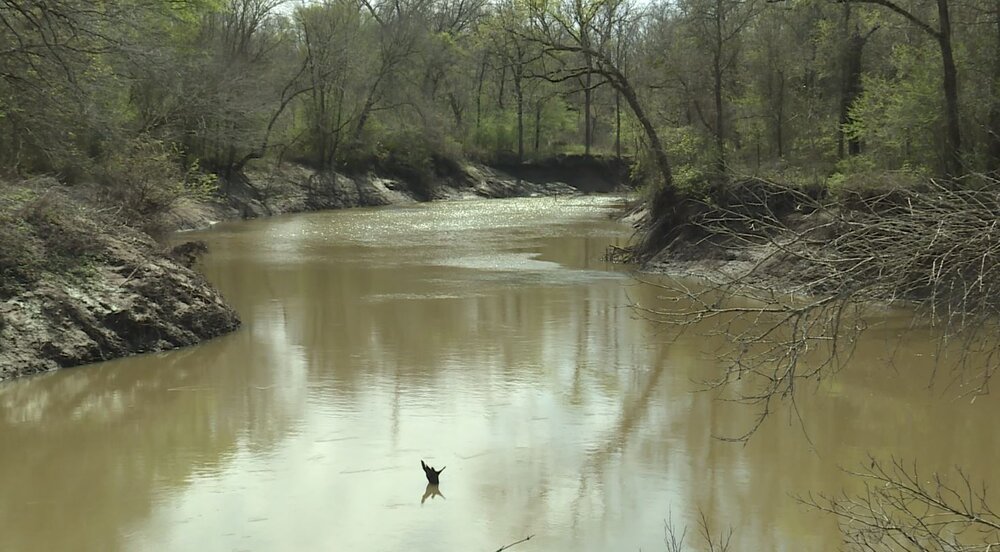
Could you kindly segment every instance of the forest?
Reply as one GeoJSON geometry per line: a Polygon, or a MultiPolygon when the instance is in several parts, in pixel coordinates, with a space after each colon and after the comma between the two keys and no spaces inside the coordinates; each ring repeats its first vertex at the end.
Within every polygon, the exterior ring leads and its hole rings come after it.
{"type": "Polygon", "coordinates": [[[89,179],[128,188],[121,168],[137,161],[165,164],[184,186],[198,188],[195,173],[231,178],[252,163],[298,162],[319,169],[361,171],[385,164],[430,172],[440,159],[529,159],[565,153],[629,156],[635,173],[650,185],[693,195],[714,183],[748,175],[833,187],[857,181],[988,172],[1000,168],[1000,9],[989,0],[697,0],[637,2],[632,0],[329,0],[309,2],[278,0],[129,0],[95,3],[82,0],[3,0],[0,9],[0,163],[8,175],[51,174],[68,183],[89,179]]]}

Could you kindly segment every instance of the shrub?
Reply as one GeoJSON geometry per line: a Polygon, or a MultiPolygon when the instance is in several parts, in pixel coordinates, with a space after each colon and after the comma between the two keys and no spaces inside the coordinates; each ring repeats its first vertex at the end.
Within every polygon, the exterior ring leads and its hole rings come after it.
{"type": "Polygon", "coordinates": [[[919,190],[926,189],[928,182],[926,171],[907,169],[893,171],[872,169],[849,173],[836,173],[826,180],[830,196],[842,203],[851,205],[860,200],[868,200],[876,197],[892,195],[907,190],[919,190]]]}
{"type": "Polygon", "coordinates": [[[412,191],[423,199],[433,198],[435,185],[439,178],[455,173],[459,165],[457,159],[461,158],[461,148],[454,140],[418,129],[405,129],[384,133],[379,140],[372,142],[359,141],[342,148],[340,162],[345,171],[356,174],[375,170],[390,176],[401,179],[409,184],[412,191]]]}
{"type": "Polygon", "coordinates": [[[83,207],[67,197],[61,188],[51,187],[34,189],[21,185],[16,187],[9,187],[0,194],[0,202],[4,207],[0,212],[0,297],[8,297],[28,288],[46,272],[71,275],[81,273],[100,254],[103,245],[93,237],[101,232],[90,217],[82,213],[83,207]]]}
{"type": "Polygon", "coordinates": [[[155,236],[162,232],[163,216],[182,198],[207,201],[217,190],[217,181],[214,177],[200,172],[196,162],[185,169],[181,166],[179,150],[172,146],[144,135],[134,139],[118,152],[110,156],[104,168],[103,186],[108,199],[118,206],[120,218],[127,224],[155,236]]]}

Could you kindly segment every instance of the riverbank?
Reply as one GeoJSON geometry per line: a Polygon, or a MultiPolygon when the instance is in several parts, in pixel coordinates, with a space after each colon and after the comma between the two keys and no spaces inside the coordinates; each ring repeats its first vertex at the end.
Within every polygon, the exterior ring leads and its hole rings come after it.
{"type": "Polygon", "coordinates": [[[756,180],[735,183],[715,189],[716,198],[704,201],[689,199],[677,210],[684,213],[683,223],[663,231],[659,240],[651,239],[654,223],[649,203],[632,204],[620,215],[618,220],[635,228],[639,239],[627,248],[609,251],[609,260],[637,264],[642,272],[695,279],[711,284],[739,283],[742,287],[793,290],[800,284],[801,259],[794,254],[795,244],[805,245],[806,237],[814,238],[821,227],[828,232],[832,211],[837,209],[836,202],[825,202],[825,194],[756,180]]]}
{"type": "Polygon", "coordinates": [[[157,243],[145,234],[110,220],[108,216],[72,195],[70,191],[49,178],[2,187],[0,229],[0,380],[141,353],[152,352],[190,345],[231,331],[239,326],[239,318],[218,293],[201,275],[168,256],[157,243]]]}
{"type": "MultiPolygon", "coordinates": [[[[190,268],[204,247],[202,243],[185,243],[170,251],[144,233],[122,223],[119,206],[100,204],[99,195],[86,186],[69,188],[50,178],[0,184],[0,351],[0,380],[120,357],[187,346],[227,333],[239,327],[239,317],[202,276],[190,268]]],[[[492,198],[565,195],[583,192],[563,180],[574,180],[574,172],[592,170],[597,174],[577,178],[587,182],[587,191],[615,191],[621,184],[600,169],[608,162],[598,159],[572,159],[563,171],[549,170],[542,175],[518,177],[481,164],[453,164],[443,167],[432,184],[372,173],[350,176],[334,172],[320,173],[297,164],[252,169],[222,183],[218,194],[207,200],[180,199],[150,227],[166,232],[204,228],[217,221],[310,211],[478,197],[492,198]]]]}
{"type": "Polygon", "coordinates": [[[1000,194],[996,193],[998,181],[989,175],[971,175],[955,181],[939,181],[920,176],[895,174],[828,188],[797,186],[754,179],[722,189],[711,201],[693,202],[685,207],[685,223],[660,232],[662,239],[650,246],[653,225],[647,212],[632,216],[647,238],[634,248],[616,253],[640,264],[645,271],[705,279],[724,295],[746,295],[790,311],[790,297],[812,297],[813,301],[862,305],[904,305],[928,316],[929,323],[939,323],[957,332],[967,332],[1000,315],[1000,306],[995,298],[1000,290],[1000,273],[993,269],[1000,263],[1000,194]]]}
{"type": "Polygon", "coordinates": [[[454,162],[442,163],[435,168],[433,180],[429,182],[373,172],[351,175],[334,171],[321,172],[293,163],[253,168],[222,183],[222,193],[214,202],[182,201],[167,216],[166,227],[171,230],[188,230],[202,228],[221,220],[246,219],[309,211],[404,204],[428,201],[470,198],[497,198],[564,195],[583,193],[609,193],[629,189],[627,165],[621,159],[578,156],[560,156],[535,162],[515,163],[498,163],[499,168],[479,163],[454,162]]]}

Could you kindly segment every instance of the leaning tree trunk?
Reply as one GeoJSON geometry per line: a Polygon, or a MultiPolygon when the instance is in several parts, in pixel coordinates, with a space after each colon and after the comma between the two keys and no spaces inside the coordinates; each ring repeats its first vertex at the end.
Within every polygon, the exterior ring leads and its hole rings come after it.
{"type": "MultiPolygon", "coordinates": [[[[640,103],[634,90],[629,83],[618,75],[617,78],[612,79],[612,84],[619,90],[636,117],[649,141],[653,156],[663,181],[661,189],[666,192],[664,199],[669,201],[660,205],[665,208],[675,202],[676,196],[673,184],[671,167],[663,146],[654,125],[646,114],[640,103]]],[[[656,209],[654,205],[654,217],[660,214],[665,214],[665,211],[656,209]]]]}
{"type": "Polygon", "coordinates": [[[613,65],[603,69],[604,74],[615,89],[620,92],[642,128],[650,145],[650,149],[662,179],[662,184],[657,190],[651,202],[650,216],[652,224],[642,242],[638,247],[638,252],[642,257],[654,254],[665,242],[670,234],[682,220],[682,203],[673,184],[672,172],[668,157],[655,127],[647,115],[640,102],[634,89],[625,77],[613,65]]]}

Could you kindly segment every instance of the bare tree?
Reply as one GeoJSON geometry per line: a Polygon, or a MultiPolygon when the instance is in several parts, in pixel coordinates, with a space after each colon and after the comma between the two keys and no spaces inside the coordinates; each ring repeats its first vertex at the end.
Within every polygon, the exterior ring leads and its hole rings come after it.
{"type": "Polygon", "coordinates": [[[86,136],[100,123],[86,113],[89,93],[98,92],[104,83],[94,83],[86,76],[92,59],[121,48],[129,12],[115,3],[95,4],[78,0],[0,0],[0,127],[0,162],[15,170],[61,171],[60,165],[78,154],[79,141],[72,138],[86,136]]]}
{"type": "Polygon", "coordinates": [[[365,0],[359,0],[378,27],[377,44],[378,59],[361,110],[356,120],[354,139],[360,139],[370,116],[375,112],[387,107],[383,103],[394,80],[406,64],[416,55],[426,22],[425,14],[431,3],[427,0],[391,0],[375,3],[365,0]]]}
{"type": "MultiPolygon", "coordinates": [[[[726,174],[726,141],[730,131],[727,127],[727,114],[728,108],[725,88],[730,74],[738,64],[741,48],[741,35],[757,16],[760,11],[760,4],[754,0],[693,0],[689,3],[687,14],[696,42],[700,44],[699,50],[709,53],[714,119],[710,122],[702,118],[714,137],[716,150],[716,169],[719,175],[726,174]]],[[[695,97],[694,101],[700,114],[702,111],[695,97]]]]}
{"type": "Polygon", "coordinates": [[[353,121],[351,115],[348,80],[351,76],[350,52],[347,47],[360,40],[360,17],[357,6],[354,2],[343,1],[298,7],[296,13],[296,20],[300,30],[304,68],[308,76],[308,85],[304,87],[310,94],[304,102],[308,116],[308,146],[313,152],[313,160],[322,171],[333,167],[339,147],[343,141],[342,133],[353,121]]]}
{"type": "MultiPolygon", "coordinates": [[[[543,54],[537,43],[523,38],[527,30],[525,25],[527,15],[516,2],[502,2],[497,7],[497,16],[500,22],[500,28],[493,36],[493,54],[504,66],[510,74],[514,92],[517,126],[517,157],[519,162],[524,160],[525,145],[524,141],[524,115],[528,83],[534,73],[529,68],[541,60],[543,54]]],[[[540,114],[536,114],[536,151],[537,149],[537,127],[540,114]]]]}

